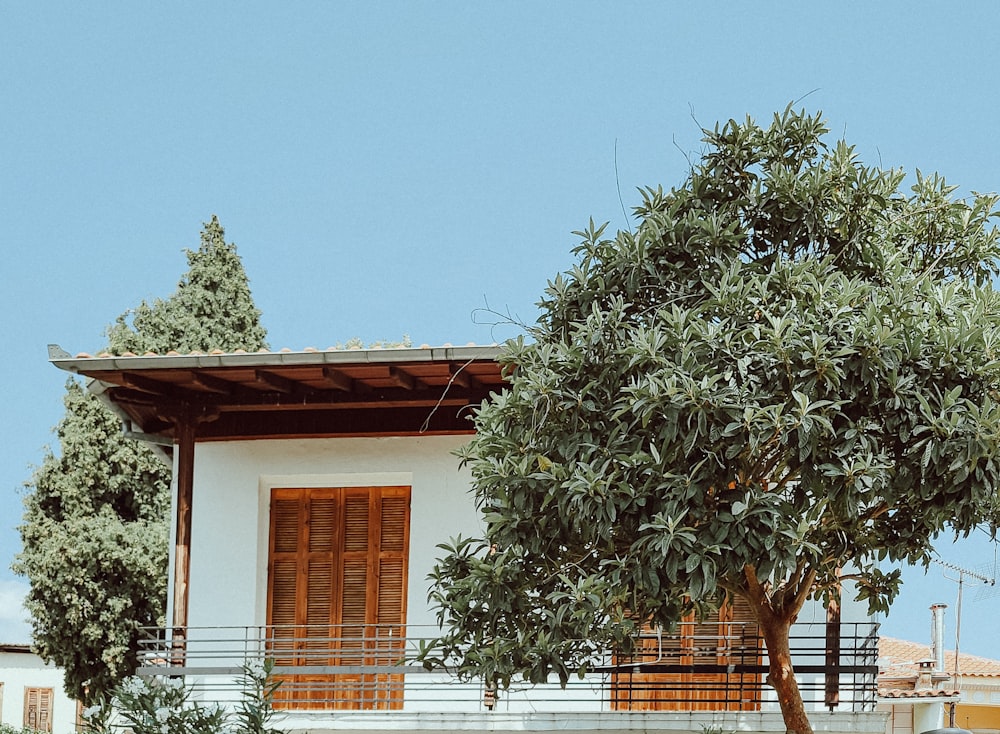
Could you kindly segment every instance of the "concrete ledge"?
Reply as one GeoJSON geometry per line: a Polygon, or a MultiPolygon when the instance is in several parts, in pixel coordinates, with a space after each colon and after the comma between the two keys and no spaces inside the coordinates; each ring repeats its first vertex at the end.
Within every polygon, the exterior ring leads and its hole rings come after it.
{"type": "MultiPolygon", "coordinates": [[[[295,712],[279,719],[275,723],[290,734],[367,733],[374,731],[420,732],[433,731],[439,734],[456,734],[472,731],[492,732],[496,734],[557,731],[569,734],[583,734],[593,732],[670,732],[678,734],[702,734],[709,727],[742,734],[785,734],[786,730],[780,714],[776,712],[606,712],[584,713],[571,712],[531,713],[481,712],[466,713],[392,712],[326,712],[295,712]]],[[[816,734],[884,734],[888,714],[881,712],[812,712],[809,717],[816,734]]]]}

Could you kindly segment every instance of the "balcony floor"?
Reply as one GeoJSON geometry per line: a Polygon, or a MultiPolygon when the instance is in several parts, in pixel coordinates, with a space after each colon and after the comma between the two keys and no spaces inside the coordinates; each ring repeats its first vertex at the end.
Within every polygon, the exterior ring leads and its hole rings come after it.
{"type": "MultiPolygon", "coordinates": [[[[525,732],[562,732],[569,734],[600,732],[670,732],[678,734],[703,734],[706,728],[715,727],[744,734],[785,734],[785,727],[779,712],[575,712],[522,713],[492,712],[466,713],[392,712],[324,712],[295,712],[279,718],[275,724],[290,734],[369,734],[374,731],[413,732],[433,731],[439,734],[456,734],[474,731],[492,732],[498,734],[525,732]]],[[[884,734],[888,714],[881,712],[824,712],[812,712],[809,717],[817,734],[884,734]]]]}

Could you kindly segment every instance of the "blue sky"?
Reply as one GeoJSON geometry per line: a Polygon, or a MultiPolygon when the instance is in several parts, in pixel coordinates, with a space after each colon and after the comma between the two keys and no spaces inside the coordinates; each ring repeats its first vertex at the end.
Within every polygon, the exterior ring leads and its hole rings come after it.
{"type": "MultiPolygon", "coordinates": [[[[995,131],[1000,96],[994,83],[1000,54],[993,34],[999,12],[993,3],[753,3],[578,2],[184,3],[0,3],[0,310],[6,355],[0,362],[5,418],[0,424],[0,642],[25,637],[17,606],[25,584],[7,569],[19,545],[20,493],[61,415],[64,374],[47,364],[45,345],[54,341],[73,353],[100,349],[106,324],[141,300],[169,296],[186,265],[182,249],[196,247],[201,224],[216,213],[239,248],[274,348],[326,347],[356,336],[368,341],[410,335],[415,343],[488,343],[515,334],[510,327],[493,328],[477,310],[487,304],[530,321],[546,281],[572,264],[573,231],[592,218],[625,227],[618,187],[626,207],[637,203],[636,187],[682,182],[688,156],[698,156],[701,126],[734,117],[766,118],[792,101],[826,114],[836,137],[846,137],[869,163],[939,172],[966,190],[1000,190],[1000,149],[995,131]]],[[[936,568],[907,572],[907,585],[883,631],[920,642],[929,637],[931,602],[949,603],[949,635],[953,636],[957,584],[936,568]]],[[[995,622],[1000,596],[967,583],[962,616],[962,650],[1000,658],[995,622]]],[[[941,548],[945,561],[990,574],[996,548],[983,537],[941,548]]]]}

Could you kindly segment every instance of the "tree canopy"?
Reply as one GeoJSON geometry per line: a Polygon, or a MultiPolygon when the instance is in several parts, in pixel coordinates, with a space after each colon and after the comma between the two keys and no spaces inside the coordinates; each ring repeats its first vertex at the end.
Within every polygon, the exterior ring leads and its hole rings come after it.
{"type": "Polygon", "coordinates": [[[835,595],[846,577],[874,610],[886,610],[899,586],[899,562],[927,562],[942,530],[966,535],[982,523],[993,532],[1000,517],[1000,411],[997,404],[1000,304],[992,285],[1000,254],[995,194],[959,197],[941,176],[916,174],[907,191],[904,172],[865,166],[850,144],[828,141],[823,118],[788,108],[765,127],[747,118],[704,131],[705,152],[675,189],[645,188],[634,229],[611,236],[593,222],[581,233],[575,266],[549,283],[537,323],[503,349],[510,385],[475,413],[476,435],[462,452],[482,515],[484,538],[453,540],[431,577],[445,634],[425,657],[503,685],[521,677],[536,682],[587,670],[605,651],[626,648],[644,622],[671,628],[688,612],[717,608],[725,595],[743,597],[755,612],[769,653],[770,673],[789,731],[811,732],[787,652],[789,627],[807,599],[835,595]]]}
{"type": "Polygon", "coordinates": [[[156,299],[151,305],[144,301],[135,309],[120,316],[108,330],[109,348],[115,353],[131,352],[137,354],[175,350],[182,353],[215,349],[232,352],[237,349],[256,350],[266,346],[266,331],[260,322],[261,314],[253,302],[248,279],[234,244],[225,242],[224,230],[214,214],[202,231],[200,247],[195,251],[187,250],[188,271],[181,279],[174,294],[167,300],[156,299]]]}
{"type": "MultiPolygon", "coordinates": [[[[65,689],[70,696],[89,703],[109,693],[118,682],[135,671],[139,627],[162,624],[166,602],[170,470],[147,446],[124,437],[120,420],[97,398],[70,379],[65,398],[66,413],[57,427],[59,453],[49,450],[27,486],[23,522],[20,527],[23,549],[13,567],[31,581],[26,605],[31,615],[34,647],[43,658],[65,669],[65,689]]],[[[265,336],[236,247],[228,243],[216,217],[204,226],[199,250],[186,252],[189,268],[170,299],[145,303],[122,317],[108,330],[109,350],[116,353],[177,350],[258,349],[265,347],[265,336]]]]}

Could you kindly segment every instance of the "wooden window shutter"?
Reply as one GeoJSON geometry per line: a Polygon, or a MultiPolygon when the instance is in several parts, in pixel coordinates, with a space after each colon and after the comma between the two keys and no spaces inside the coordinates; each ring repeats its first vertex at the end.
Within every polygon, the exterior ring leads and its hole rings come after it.
{"type": "Polygon", "coordinates": [[[405,619],[406,591],[407,582],[406,571],[406,559],[408,544],[409,526],[408,522],[409,500],[408,494],[398,493],[390,494],[386,493],[381,497],[377,614],[376,620],[380,625],[393,624],[402,624],[405,619]]]}
{"type": "Polygon", "coordinates": [[[52,732],[52,711],[54,690],[52,688],[26,687],[25,692],[24,715],[24,727],[46,732],[52,732]]]}
{"type": "Polygon", "coordinates": [[[334,602],[336,579],[335,554],[339,508],[336,494],[328,490],[316,490],[301,496],[304,527],[300,540],[299,583],[303,588],[297,601],[297,623],[304,626],[304,665],[330,665],[330,639],[336,636],[334,602]]]}
{"type": "Polygon", "coordinates": [[[344,489],[344,503],[343,546],[340,596],[339,600],[341,649],[340,665],[360,665],[364,663],[363,648],[368,623],[372,622],[370,610],[370,596],[376,585],[369,582],[371,573],[369,550],[374,529],[369,525],[370,507],[373,501],[371,489],[363,488],[344,489]]]}
{"type": "MultiPolygon", "coordinates": [[[[347,488],[277,488],[272,490],[267,613],[275,659],[278,665],[346,666],[395,664],[401,654],[404,634],[409,527],[410,487],[355,487],[347,488]]],[[[402,681],[395,675],[369,680],[353,673],[337,675],[332,682],[338,701],[321,701],[317,695],[292,693],[296,682],[310,685],[314,691],[324,683],[315,676],[289,676],[284,693],[279,688],[279,703],[286,706],[369,708],[399,707],[402,681]],[[380,691],[374,697],[367,689],[380,691]]]]}
{"type": "Polygon", "coordinates": [[[276,665],[283,666],[294,664],[294,641],[296,634],[298,596],[297,591],[299,541],[303,523],[301,498],[292,493],[277,490],[272,494],[271,507],[271,528],[269,546],[269,573],[267,621],[272,627],[270,635],[272,652],[276,665]]]}
{"type": "Polygon", "coordinates": [[[739,711],[759,710],[761,698],[761,680],[759,674],[744,672],[703,672],[707,666],[759,666],[761,645],[758,626],[748,603],[738,596],[731,602],[724,603],[715,617],[700,622],[690,613],[672,633],[659,633],[648,627],[644,629],[634,657],[617,659],[617,664],[660,661],[668,665],[693,666],[694,671],[703,666],[700,672],[651,672],[623,670],[612,675],[612,702],[614,710],[666,711],[718,710],[739,711]]]}

